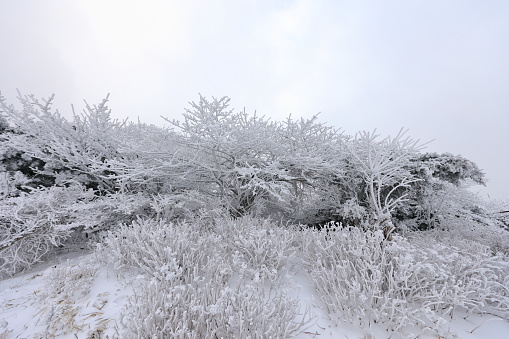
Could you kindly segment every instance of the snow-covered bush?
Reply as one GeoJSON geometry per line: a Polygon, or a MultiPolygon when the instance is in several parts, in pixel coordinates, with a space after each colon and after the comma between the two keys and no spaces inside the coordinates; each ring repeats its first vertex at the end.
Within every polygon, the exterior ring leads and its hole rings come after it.
{"type": "Polygon", "coordinates": [[[345,227],[331,224],[320,231],[308,230],[303,233],[303,259],[309,275],[321,297],[324,307],[333,321],[359,322],[366,326],[376,322],[385,322],[394,330],[401,330],[410,325],[419,324],[423,327],[431,327],[439,332],[445,330],[442,326],[446,322],[444,317],[450,315],[456,308],[463,308],[473,312],[494,312],[505,316],[509,316],[509,287],[507,277],[509,273],[509,265],[506,257],[494,256],[487,247],[475,242],[449,238],[446,242],[439,238],[417,235],[409,240],[396,235],[391,242],[384,241],[383,231],[373,231],[362,232],[359,228],[345,227]]]}
{"type": "Polygon", "coordinates": [[[440,327],[443,317],[459,306],[478,311],[504,312],[507,305],[506,257],[509,239],[502,222],[493,219],[467,190],[467,182],[484,183],[483,174],[475,164],[457,155],[420,154],[421,147],[402,132],[395,137],[380,138],[376,133],[362,132],[352,138],[314,118],[279,122],[229,109],[229,98],[191,102],[181,121],[169,120],[170,128],[111,120],[107,99],[95,107],[87,104],[85,111],[69,121],[51,109],[52,98],[39,102],[34,96],[19,96],[23,108],[18,110],[0,97],[0,169],[3,173],[4,199],[0,201],[0,276],[10,275],[39,261],[53,249],[76,242],[81,244],[102,231],[110,230],[98,252],[118,269],[139,269],[151,282],[138,290],[125,314],[125,330],[143,337],[151,333],[166,333],[168,325],[175,337],[187,331],[198,337],[205,333],[229,337],[286,336],[303,326],[293,322],[297,312],[295,300],[274,289],[287,269],[299,262],[295,255],[301,240],[306,267],[332,317],[364,322],[385,321],[398,330],[413,322],[440,327]],[[320,231],[284,227],[260,217],[317,227],[320,231]],[[433,232],[392,236],[395,221],[399,231],[436,228],[433,232]],[[267,318],[262,309],[280,312],[280,317],[267,318]],[[353,228],[327,224],[331,220],[353,228]],[[171,302],[180,303],[176,311],[171,302]]]}
{"type": "Polygon", "coordinates": [[[279,169],[271,167],[277,151],[274,147],[274,132],[275,124],[265,119],[254,115],[250,116],[244,112],[235,113],[229,106],[229,99],[225,97],[209,101],[201,96],[198,103],[190,102],[191,108],[184,113],[182,121],[168,120],[179,135],[177,141],[184,151],[182,158],[191,169],[185,174],[188,187],[221,200],[233,216],[240,216],[261,208],[260,202],[266,199],[274,184],[273,179],[279,169]]]}
{"type": "Polygon", "coordinates": [[[97,197],[92,189],[86,189],[78,183],[68,187],[56,187],[33,189],[28,193],[22,192],[19,196],[7,198],[0,200],[0,277],[9,276],[23,269],[29,268],[34,264],[44,259],[46,255],[57,249],[69,248],[73,249],[86,247],[89,240],[97,238],[100,231],[112,228],[122,222],[129,222],[141,216],[150,216],[154,214],[150,207],[151,199],[139,194],[128,195],[117,193],[101,197],[97,197]]]}
{"type": "Polygon", "coordinates": [[[214,198],[196,191],[189,191],[181,193],[175,192],[172,194],[161,194],[153,195],[150,203],[150,207],[154,214],[157,220],[163,220],[167,221],[178,220],[182,221],[186,220],[194,223],[198,223],[204,225],[209,225],[213,224],[215,219],[227,214],[228,211],[220,200],[214,198]]]}
{"type": "MultiPolygon", "coordinates": [[[[498,220],[491,215],[482,215],[471,213],[458,213],[461,217],[454,216],[442,219],[440,228],[431,230],[424,233],[426,237],[443,239],[445,241],[450,241],[450,239],[463,239],[484,245],[490,249],[493,255],[500,253],[509,256],[509,233],[498,220]]],[[[414,232],[409,232],[406,237],[415,237],[414,232]]]]}
{"type": "Polygon", "coordinates": [[[256,218],[248,217],[244,217],[235,220],[231,219],[222,219],[216,220],[215,232],[220,234],[233,260],[232,265],[233,269],[243,277],[249,279],[262,280],[267,278],[273,281],[279,278],[284,274],[283,269],[288,269],[295,257],[298,244],[295,229],[278,225],[272,221],[256,218]]]}
{"type": "MultiPolygon", "coordinates": [[[[401,132],[395,137],[380,138],[376,133],[362,132],[352,138],[318,120],[318,115],[308,119],[289,119],[279,122],[242,111],[237,113],[229,107],[229,98],[208,100],[201,96],[197,103],[191,102],[180,120],[166,120],[171,124],[168,128],[112,120],[107,105],[108,97],[96,106],[87,105],[82,115],[73,112],[72,122],[51,109],[53,97],[40,101],[33,96],[20,96],[21,109],[17,109],[0,96],[0,110],[5,117],[0,123],[3,132],[0,147],[4,169],[9,171],[8,182],[14,177],[12,171],[21,170],[29,176],[27,184],[64,186],[76,181],[94,190],[97,195],[105,195],[118,192],[160,196],[174,200],[182,209],[174,208],[172,214],[179,219],[183,211],[209,210],[226,209],[234,218],[245,215],[270,216],[295,223],[322,224],[332,220],[357,225],[374,225],[386,230],[386,237],[392,230],[392,217],[404,220],[413,219],[418,225],[433,222],[440,213],[441,201],[452,200],[443,184],[457,185],[467,177],[482,184],[482,172],[471,162],[459,156],[428,154],[420,155],[421,146],[401,132]]],[[[16,181],[23,182],[19,174],[16,181]]]]}
{"type": "Polygon", "coordinates": [[[280,149],[278,156],[278,166],[284,171],[280,178],[288,184],[283,191],[278,205],[282,213],[281,218],[296,223],[312,224],[330,221],[332,216],[330,211],[336,211],[347,195],[336,188],[346,180],[350,180],[345,173],[345,162],[347,154],[346,142],[348,138],[337,129],[318,121],[318,115],[308,119],[294,119],[290,117],[278,124],[276,136],[277,144],[280,149]]]}
{"type": "Polygon", "coordinates": [[[119,146],[119,141],[116,135],[124,126],[123,122],[112,120],[107,105],[108,98],[104,99],[99,105],[91,106],[87,104],[84,112],[80,115],[75,113],[72,122],[61,116],[58,111],[53,111],[51,107],[54,96],[40,102],[34,95],[24,96],[18,92],[18,99],[22,105],[22,109],[17,109],[12,105],[7,104],[4,97],[0,96],[0,110],[18,133],[4,133],[5,142],[9,147],[28,156],[42,161],[43,165],[33,170],[42,175],[53,177],[56,185],[64,185],[70,182],[79,182],[89,188],[103,192],[111,192],[115,190],[116,182],[111,178],[112,174],[105,164],[106,160],[121,157],[117,150],[119,146]]]}
{"type": "MultiPolygon", "coordinates": [[[[288,297],[283,289],[275,289],[270,279],[265,279],[263,266],[252,276],[244,277],[234,270],[236,266],[253,265],[253,258],[261,260],[279,270],[286,259],[283,253],[272,255],[258,251],[259,247],[251,244],[236,242],[234,249],[228,241],[228,229],[235,229],[234,221],[211,229],[188,223],[170,224],[154,220],[140,220],[128,226],[124,225],[105,239],[98,249],[99,256],[119,269],[133,269],[147,277],[147,283],[137,290],[124,310],[122,322],[126,338],[152,337],[203,338],[285,338],[301,332],[309,321],[308,315],[299,315],[300,305],[297,299],[288,297]],[[246,256],[235,255],[236,250],[246,256]]],[[[282,233],[281,239],[261,245],[263,252],[268,252],[270,244],[281,247],[283,252],[289,246],[282,243],[286,236],[282,233]]],[[[264,221],[249,219],[257,225],[251,229],[261,229],[264,221]]],[[[248,229],[247,220],[243,220],[244,228],[248,229]]],[[[268,228],[264,233],[271,234],[268,228]]]]}
{"type": "MultiPolygon", "coordinates": [[[[435,308],[437,310],[444,309],[451,312],[458,307],[466,308],[470,312],[492,312],[504,317],[509,317],[509,263],[507,255],[500,253],[494,254],[490,247],[474,240],[437,233],[431,232],[427,233],[415,233],[407,239],[402,239],[413,251],[406,249],[409,253],[414,253],[412,258],[417,258],[424,264],[433,265],[433,269],[425,268],[435,276],[435,280],[428,283],[426,288],[413,288],[406,293],[411,296],[410,300],[415,299],[421,301],[424,306],[436,304],[436,300],[427,301],[428,296],[426,294],[431,292],[440,302],[435,308]]],[[[405,260],[397,262],[398,270],[402,271],[405,267],[405,260]]],[[[425,287],[415,281],[417,287],[425,287]]],[[[398,259],[402,258],[401,254],[398,259]]]]}
{"type": "Polygon", "coordinates": [[[125,338],[161,337],[182,338],[288,338],[301,332],[308,320],[295,321],[298,315],[299,305],[298,299],[287,297],[284,291],[267,289],[261,282],[247,282],[231,287],[224,284],[222,275],[213,274],[215,263],[209,262],[209,273],[204,275],[191,275],[183,281],[164,281],[154,280],[145,286],[130,299],[122,320],[125,330],[125,338]]]}
{"type": "Polygon", "coordinates": [[[290,118],[282,122],[273,122],[266,118],[248,114],[244,111],[236,113],[229,108],[229,99],[225,97],[209,101],[201,96],[198,103],[191,102],[191,108],[186,110],[181,121],[169,120],[176,136],[174,140],[179,146],[179,155],[173,158],[188,166],[180,168],[184,182],[175,183],[188,190],[192,189],[221,201],[234,217],[246,215],[269,216],[301,221],[311,219],[307,215],[316,211],[307,208],[329,190],[328,180],[340,177],[343,172],[341,162],[346,152],[343,146],[344,136],[335,129],[317,121],[317,118],[294,120],[290,118]]]}
{"type": "Polygon", "coordinates": [[[472,213],[464,213],[465,210],[472,209],[483,202],[468,189],[474,185],[485,185],[484,173],[478,168],[476,164],[460,156],[456,156],[447,153],[439,155],[435,153],[426,153],[415,156],[406,166],[411,173],[420,180],[411,183],[406,201],[395,209],[395,217],[412,229],[424,230],[439,227],[448,227],[452,218],[461,215],[461,219],[470,218],[472,213]]]}
{"type": "Polygon", "coordinates": [[[160,278],[160,274],[164,273],[165,269],[161,271],[162,267],[174,262],[180,267],[189,267],[202,264],[213,250],[221,251],[222,247],[219,237],[207,236],[207,231],[193,225],[185,223],[169,223],[163,220],[147,220],[139,219],[130,224],[124,224],[113,231],[109,231],[102,244],[99,244],[99,258],[104,258],[117,269],[139,268],[151,277],[160,278]]]}
{"type": "Polygon", "coordinates": [[[80,185],[67,188],[55,187],[34,190],[29,194],[24,192],[21,196],[0,200],[0,277],[11,275],[38,262],[53,249],[63,244],[76,228],[84,225],[75,208],[80,205],[85,205],[93,199],[93,192],[85,190],[80,185]]]}

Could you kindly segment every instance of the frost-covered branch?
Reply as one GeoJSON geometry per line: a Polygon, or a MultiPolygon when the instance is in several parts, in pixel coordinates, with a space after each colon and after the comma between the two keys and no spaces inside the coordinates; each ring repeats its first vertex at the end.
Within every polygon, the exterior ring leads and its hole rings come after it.
{"type": "Polygon", "coordinates": [[[405,195],[402,190],[408,188],[410,184],[421,179],[416,178],[408,171],[407,166],[418,151],[422,150],[422,146],[415,141],[405,136],[406,131],[401,130],[395,138],[390,137],[380,140],[376,131],[370,132],[361,132],[357,135],[349,149],[357,167],[357,169],[361,174],[366,184],[366,190],[370,205],[379,226],[386,229],[387,236],[392,230],[391,213],[399,204],[405,200],[405,195]]]}

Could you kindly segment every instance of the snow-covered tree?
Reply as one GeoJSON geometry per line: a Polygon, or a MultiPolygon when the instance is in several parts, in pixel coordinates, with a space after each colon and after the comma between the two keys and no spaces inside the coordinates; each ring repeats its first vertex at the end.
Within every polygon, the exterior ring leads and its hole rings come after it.
{"type": "Polygon", "coordinates": [[[394,228],[392,221],[392,212],[405,200],[407,195],[406,191],[410,186],[410,184],[419,180],[406,168],[411,160],[419,151],[422,147],[415,141],[405,135],[405,131],[401,130],[395,138],[387,137],[381,140],[376,132],[359,132],[349,148],[354,165],[355,171],[359,172],[364,181],[366,195],[372,216],[371,222],[375,228],[383,228],[385,236],[389,237],[394,228]]]}
{"type": "Polygon", "coordinates": [[[51,108],[54,96],[40,101],[32,95],[24,96],[19,92],[18,98],[22,105],[22,109],[17,109],[13,105],[7,104],[5,98],[0,96],[0,110],[18,133],[5,133],[4,137],[9,148],[43,162],[37,167],[32,166],[32,170],[38,174],[53,177],[56,185],[64,185],[70,182],[79,182],[96,190],[110,192],[115,190],[115,183],[108,178],[111,173],[105,170],[104,164],[107,159],[113,159],[119,156],[117,151],[118,143],[114,134],[123,127],[123,123],[111,119],[107,105],[108,97],[98,105],[93,106],[87,105],[82,115],[74,114],[73,120],[69,121],[51,108]]]}
{"type": "Polygon", "coordinates": [[[464,211],[474,207],[479,201],[468,188],[473,185],[485,185],[485,179],[484,174],[475,163],[458,155],[429,153],[417,155],[407,166],[408,170],[419,180],[411,184],[410,193],[406,202],[398,207],[396,214],[398,219],[403,220],[420,229],[427,229],[434,228],[444,221],[452,216],[457,217],[464,214],[464,211]]]}
{"type": "Polygon", "coordinates": [[[229,99],[225,97],[209,101],[201,95],[198,103],[191,102],[191,108],[186,110],[182,121],[168,120],[178,135],[176,139],[182,151],[181,159],[192,169],[185,172],[188,189],[196,189],[206,194],[215,196],[222,200],[234,216],[239,216],[249,213],[281,213],[285,215],[293,214],[299,209],[298,205],[303,203],[303,195],[316,190],[319,182],[324,182],[342,172],[340,166],[336,166],[340,157],[336,154],[337,146],[340,135],[337,131],[316,121],[317,117],[307,120],[293,120],[289,117],[284,123],[276,123],[255,114],[250,115],[243,111],[237,113],[229,108],[229,99]]]}

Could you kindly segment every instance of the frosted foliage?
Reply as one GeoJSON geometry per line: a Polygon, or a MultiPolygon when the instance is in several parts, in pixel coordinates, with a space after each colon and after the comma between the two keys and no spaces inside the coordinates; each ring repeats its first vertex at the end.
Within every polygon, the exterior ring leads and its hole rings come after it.
{"type": "Polygon", "coordinates": [[[93,199],[93,193],[77,186],[69,189],[54,187],[47,189],[36,190],[29,194],[2,200],[0,202],[0,219],[2,223],[0,230],[0,277],[13,274],[22,269],[28,268],[39,261],[49,252],[57,246],[62,245],[76,227],[83,225],[75,209],[77,202],[84,203],[93,199]]]}
{"type": "Polygon", "coordinates": [[[324,307],[332,319],[359,322],[365,326],[375,323],[383,322],[389,324],[393,330],[400,330],[409,325],[418,324],[435,329],[439,333],[445,332],[446,316],[451,316],[455,309],[462,308],[467,309],[471,312],[493,312],[505,317],[509,316],[509,287],[507,277],[509,273],[509,265],[506,257],[493,256],[489,248],[476,242],[449,239],[444,242],[437,238],[417,235],[408,240],[396,235],[392,242],[385,242],[382,231],[364,232],[356,228],[343,228],[332,224],[320,231],[308,231],[303,234],[304,261],[309,275],[321,297],[324,307]]]}
{"type": "MultiPolygon", "coordinates": [[[[319,121],[317,117],[277,121],[229,108],[229,98],[192,101],[180,120],[167,120],[169,127],[113,121],[106,99],[67,120],[51,107],[53,98],[42,100],[19,94],[20,110],[9,104],[0,96],[0,161],[2,196],[0,203],[0,278],[10,276],[43,260],[60,249],[84,248],[90,240],[99,243],[96,260],[121,272],[136,272],[140,281],[123,312],[119,325],[124,337],[229,338],[285,338],[303,331],[310,318],[286,289],[292,273],[303,264],[321,299],[319,303],[334,321],[360,322],[364,327],[380,321],[399,331],[417,323],[441,336],[447,333],[446,320],[458,309],[508,316],[508,252],[507,219],[480,205],[477,197],[468,193],[469,183],[484,183],[484,174],[475,164],[457,155],[420,154],[422,147],[402,131],[395,137],[382,138],[376,132],[360,132],[353,138],[319,121]]],[[[84,290],[95,269],[81,267],[53,273],[56,290],[58,278],[76,287],[81,273],[84,290]]],[[[53,313],[57,319],[74,306],[65,304],[53,313]]],[[[51,321],[55,335],[66,329],[51,321]]],[[[49,289],[49,294],[66,294],[49,289]]]]}
{"type": "Polygon", "coordinates": [[[296,255],[298,242],[293,229],[287,229],[281,226],[275,227],[270,221],[246,217],[236,220],[224,219],[217,223],[217,229],[220,234],[229,235],[223,238],[227,247],[232,253],[232,268],[243,277],[258,280],[267,278],[273,281],[281,276],[281,270],[286,270],[296,255]]]}
{"type": "MultiPolygon", "coordinates": [[[[439,239],[443,242],[453,242],[457,239],[462,239],[478,243],[483,245],[490,249],[493,255],[501,254],[505,255],[509,255],[509,232],[501,226],[498,220],[485,217],[474,216],[476,217],[469,220],[461,219],[454,217],[443,220],[443,228],[428,231],[424,234],[429,237],[435,239],[439,239]]],[[[406,237],[411,237],[416,236],[412,233],[408,233],[406,237]]]]}
{"type": "Polygon", "coordinates": [[[1,223],[0,232],[0,277],[12,275],[21,270],[29,268],[36,263],[41,261],[49,254],[62,247],[74,248],[87,246],[86,242],[90,239],[97,237],[98,232],[123,222],[128,222],[147,213],[151,200],[141,195],[135,195],[115,194],[103,197],[97,197],[92,190],[88,190],[79,184],[69,187],[55,187],[36,189],[16,197],[12,197],[0,200],[0,219],[1,223]]]}
{"type": "Polygon", "coordinates": [[[123,226],[116,232],[110,235],[99,249],[99,256],[112,263],[118,269],[136,269],[149,279],[131,299],[123,314],[124,337],[130,338],[149,337],[202,338],[285,338],[300,332],[309,321],[309,317],[299,315],[299,300],[287,296],[284,290],[275,288],[273,283],[292,254],[291,245],[285,245],[283,241],[289,235],[276,231],[277,225],[261,221],[253,225],[247,220],[232,221],[218,219],[217,224],[224,222],[223,226],[208,230],[192,224],[170,224],[154,221],[138,221],[129,226],[123,226]],[[244,229],[251,239],[259,238],[258,244],[242,242],[240,234],[233,234],[232,241],[227,240],[231,236],[227,230],[244,229]],[[273,234],[272,240],[260,240],[255,229],[268,235],[273,234]],[[236,272],[239,267],[250,268],[236,272]]]}
{"type": "Polygon", "coordinates": [[[74,114],[73,120],[69,121],[51,108],[54,96],[40,102],[34,95],[24,96],[18,92],[18,98],[22,105],[22,109],[18,110],[12,105],[8,105],[0,95],[0,108],[7,117],[9,121],[21,133],[12,133],[4,134],[9,146],[29,156],[42,160],[46,163],[45,168],[40,172],[54,177],[56,172],[60,172],[59,179],[61,183],[79,181],[83,184],[92,184],[99,189],[110,190],[114,189],[114,184],[108,177],[105,161],[119,156],[117,150],[119,146],[117,132],[123,128],[124,123],[110,119],[110,111],[107,105],[108,98],[104,99],[99,105],[87,105],[82,114],[74,114]]]}
{"type": "Polygon", "coordinates": [[[305,190],[321,189],[324,185],[318,184],[321,180],[343,172],[339,163],[342,159],[341,150],[343,138],[339,132],[316,121],[317,117],[307,120],[295,120],[289,119],[281,123],[272,122],[265,118],[243,112],[236,113],[228,108],[229,98],[208,100],[200,96],[200,101],[191,105],[184,115],[182,121],[168,120],[179,135],[174,141],[183,149],[180,158],[193,169],[183,173],[183,177],[193,184],[193,188],[208,195],[214,195],[223,202],[233,216],[279,214],[291,215],[298,207],[298,199],[293,199],[293,195],[303,195],[305,190]]]}
{"type": "Polygon", "coordinates": [[[201,96],[198,103],[191,102],[191,109],[186,110],[183,121],[169,121],[176,130],[180,132],[180,137],[175,141],[185,150],[182,154],[186,163],[194,170],[182,173],[189,182],[195,182],[193,188],[208,194],[212,193],[224,203],[233,215],[240,216],[250,211],[261,207],[259,202],[277,191],[278,186],[276,175],[282,172],[272,163],[278,152],[274,138],[275,124],[256,116],[250,116],[244,112],[234,113],[228,106],[229,98],[214,99],[210,102],[201,96]]]}
{"type": "MultiPolygon", "coordinates": [[[[1,98],[1,110],[16,133],[6,133],[2,147],[10,147],[22,156],[31,157],[38,166],[36,173],[48,176],[56,186],[64,186],[76,181],[95,191],[97,195],[142,193],[163,200],[173,200],[158,215],[172,219],[186,217],[209,210],[237,217],[251,215],[283,219],[296,223],[323,224],[331,220],[383,229],[388,237],[393,230],[394,210],[402,206],[409,210],[416,209],[405,204],[412,190],[419,190],[421,186],[413,185],[422,176],[421,169],[428,171],[428,176],[438,175],[438,180],[451,180],[446,174],[459,168],[465,169],[455,182],[470,177],[482,183],[482,173],[470,162],[459,157],[445,156],[419,156],[420,146],[402,131],[395,137],[382,138],[375,132],[361,132],[352,138],[319,121],[317,116],[307,119],[286,119],[280,122],[230,108],[230,99],[226,97],[209,100],[201,96],[198,102],[191,102],[180,120],[167,120],[171,126],[164,128],[138,123],[112,121],[106,99],[97,105],[87,105],[83,113],[68,121],[51,108],[53,97],[42,101],[19,94],[22,109],[17,109],[1,98]]],[[[434,206],[424,207],[430,214],[434,206]]]]}
{"type": "Polygon", "coordinates": [[[227,213],[222,202],[212,197],[193,191],[188,192],[160,195],[154,195],[150,203],[150,207],[153,211],[157,220],[193,220],[201,224],[208,224],[213,223],[213,220],[227,213]]]}
{"type": "Polygon", "coordinates": [[[406,167],[414,155],[422,148],[417,142],[405,136],[405,131],[401,130],[395,138],[388,137],[381,139],[375,132],[359,132],[349,148],[353,160],[366,185],[366,194],[374,217],[373,222],[376,228],[382,228],[387,238],[393,228],[391,214],[398,205],[405,201],[406,194],[400,191],[409,187],[411,183],[417,180],[406,167]]]}
{"type": "Polygon", "coordinates": [[[128,310],[123,319],[123,324],[126,328],[125,338],[153,337],[162,338],[170,336],[174,338],[285,338],[299,332],[300,325],[293,322],[299,301],[290,299],[280,292],[272,291],[267,292],[264,287],[256,283],[250,283],[236,288],[226,287],[214,277],[201,278],[195,277],[189,283],[176,285],[157,281],[146,287],[138,294],[130,300],[128,310]]]}

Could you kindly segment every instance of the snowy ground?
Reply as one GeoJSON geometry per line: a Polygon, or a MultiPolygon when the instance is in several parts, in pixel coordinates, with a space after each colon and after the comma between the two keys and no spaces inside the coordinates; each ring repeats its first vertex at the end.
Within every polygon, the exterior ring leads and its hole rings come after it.
{"type": "MultiPolygon", "coordinates": [[[[120,312],[128,297],[136,287],[139,276],[135,274],[118,275],[112,268],[98,266],[90,254],[77,253],[62,255],[48,263],[42,264],[30,271],[0,282],[0,338],[117,338],[120,312]]],[[[318,338],[322,339],[343,338],[434,338],[432,336],[387,332],[382,324],[366,329],[357,324],[343,324],[339,326],[332,326],[326,315],[319,309],[313,306],[315,298],[311,284],[302,273],[294,276],[300,290],[294,292],[301,298],[303,305],[311,304],[311,311],[315,316],[315,324],[295,338],[299,339],[318,338]]],[[[491,315],[468,315],[456,312],[450,323],[450,337],[470,339],[479,338],[501,339],[509,338],[509,322],[491,315]]]]}

